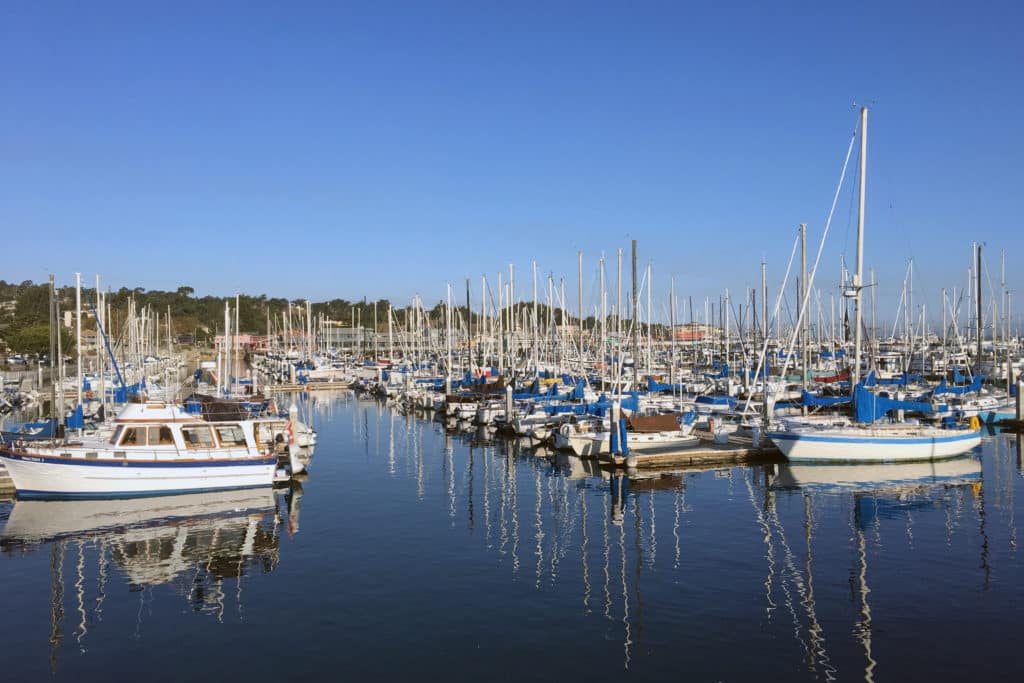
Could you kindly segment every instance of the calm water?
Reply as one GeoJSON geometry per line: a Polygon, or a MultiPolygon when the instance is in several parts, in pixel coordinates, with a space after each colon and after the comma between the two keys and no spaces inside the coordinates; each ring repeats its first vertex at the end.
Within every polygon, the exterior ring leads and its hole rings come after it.
{"type": "Polygon", "coordinates": [[[314,395],[302,407],[320,432],[308,480],[283,491],[235,493],[117,503],[1,503],[0,614],[4,678],[199,680],[272,680],[318,677],[472,680],[570,680],[675,679],[708,680],[872,680],[1021,678],[1024,666],[1015,649],[1024,612],[1024,564],[1018,551],[1016,518],[1024,518],[1024,471],[1015,437],[991,436],[977,454],[936,468],[839,468],[736,467],[612,476],[588,463],[479,438],[475,432],[446,434],[442,426],[348,394],[314,395]]]}

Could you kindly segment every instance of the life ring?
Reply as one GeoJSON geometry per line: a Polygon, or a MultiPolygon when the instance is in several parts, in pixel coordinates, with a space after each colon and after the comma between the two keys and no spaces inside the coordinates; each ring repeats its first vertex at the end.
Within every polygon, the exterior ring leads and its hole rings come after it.
{"type": "Polygon", "coordinates": [[[979,430],[981,425],[980,420],[978,416],[972,416],[969,421],[970,429],[973,430],[979,430]]]}
{"type": "Polygon", "coordinates": [[[88,399],[92,399],[93,397],[93,392],[91,391],[89,391],[85,393],[85,397],[88,399]]]}

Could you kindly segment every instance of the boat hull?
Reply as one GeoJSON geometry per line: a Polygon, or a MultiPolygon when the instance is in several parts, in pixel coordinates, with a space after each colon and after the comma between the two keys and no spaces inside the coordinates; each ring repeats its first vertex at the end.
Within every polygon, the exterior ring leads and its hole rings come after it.
{"type": "Polygon", "coordinates": [[[957,457],[977,447],[981,441],[980,430],[949,431],[946,435],[928,433],[915,437],[887,435],[865,430],[863,434],[830,433],[826,429],[812,432],[792,431],[769,432],[768,436],[788,460],[801,462],[867,462],[922,461],[957,457]]]}
{"type": "Polygon", "coordinates": [[[50,458],[10,451],[0,451],[0,461],[6,466],[20,498],[91,498],[147,496],[268,486],[272,484],[276,467],[276,456],[249,459],[213,460],[202,462],[144,462],[50,458]]]}

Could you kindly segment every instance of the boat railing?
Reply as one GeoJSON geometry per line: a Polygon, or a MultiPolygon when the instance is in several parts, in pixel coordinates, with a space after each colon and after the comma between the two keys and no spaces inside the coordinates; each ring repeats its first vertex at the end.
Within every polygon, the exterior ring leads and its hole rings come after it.
{"type": "Polygon", "coordinates": [[[160,448],[134,447],[129,448],[105,447],[90,449],[78,443],[65,443],[55,442],[44,444],[38,441],[27,441],[23,442],[10,442],[10,448],[17,450],[27,447],[27,455],[44,455],[39,452],[40,446],[46,447],[48,457],[56,457],[64,459],[105,460],[119,460],[134,461],[145,460],[173,462],[177,460],[216,460],[235,457],[252,456],[252,449],[247,447],[207,449],[181,449],[176,446],[160,448]]]}

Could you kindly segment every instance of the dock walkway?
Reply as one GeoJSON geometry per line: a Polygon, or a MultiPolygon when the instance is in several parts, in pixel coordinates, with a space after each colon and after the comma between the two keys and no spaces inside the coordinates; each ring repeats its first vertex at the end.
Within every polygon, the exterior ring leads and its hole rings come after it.
{"type": "MultiPolygon", "coordinates": [[[[756,464],[785,462],[779,450],[775,448],[759,448],[745,447],[728,444],[702,443],[701,445],[671,453],[657,454],[645,454],[641,452],[633,452],[637,459],[637,467],[662,467],[674,465],[732,464],[756,464]]],[[[626,464],[626,456],[603,453],[597,456],[602,463],[622,466],[626,464]]]]}

